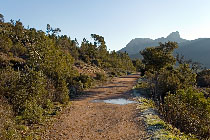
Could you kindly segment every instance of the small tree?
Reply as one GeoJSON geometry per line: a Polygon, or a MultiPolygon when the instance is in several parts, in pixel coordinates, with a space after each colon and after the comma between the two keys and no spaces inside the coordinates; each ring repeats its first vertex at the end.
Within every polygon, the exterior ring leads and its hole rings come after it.
{"type": "Polygon", "coordinates": [[[176,60],[173,55],[173,53],[174,49],[178,48],[178,46],[176,42],[168,42],[164,44],[160,43],[159,43],[160,45],[156,47],[151,47],[147,48],[140,52],[143,57],[143,58],[142,62],[145,64],[145,68],[148,72],[148,70],[152,72],[158,71],[163,68],[174,65],[176,61],[176,60]]]}
{"type": "Polygon", "coordinates": [[[185,89],[189,87],[194,86],[196,82],[196,75],[190,68],[188,64],[180,64],[179,67],[175,68],[171,67],[172,68],[163,69],[160,71],[157,77],[157,95],[159,100],[164,101],[164,97],[168,94],[169,91],[171,94],[175,94],[177,90],[181,89],[185,89]]]}
{"type": "Polygon", "coordinates": [[[61,32],[60,28],[53,28],[49,25],[51,24],[47,24],[47,29],[46,27],[47,31],[46,32],[49,36],[51,31],[52,35],[59,34],[57,33],[61,32]]]}
{"type": "Polygon", "coordinates": [[[0,22],[4,22],[4,17],[1,13],[0,16],[0,22]]]}
{"type": "Polygon", "coordinates": [[[176,42],[168,42],[164,44],[160,43],[159,43],[160,45],[156,47],[151,47],[147,48],[140,52],[143,57],[143,59],[142,61],[145,66],[145,71],[147,71],[147,75],[148,74],[153,77],[151,77],[151,85],[155,85],[151,87],[153,90],[153,98],[156,98],[158,95],[157,91],[158,81],[158,76],[161,71],[162,70],[168,68],[173,68],[173,66],[176,62],[176,60],[173,55],[173,53],[174,49],[178,48],[178,46],[176,42]]]}
{"type": "Polygon", "coordinates": [[[142,72],[143,68],[144,70],[144,65],[140,59],[134,59],[136,60],[132,60],[133,65],[136,69],[137,72],[142,72]]]}

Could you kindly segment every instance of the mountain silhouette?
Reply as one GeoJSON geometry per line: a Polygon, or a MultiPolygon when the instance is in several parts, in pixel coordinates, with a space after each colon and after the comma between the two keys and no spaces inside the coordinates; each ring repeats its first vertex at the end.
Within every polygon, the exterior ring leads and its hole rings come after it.
{"type": "Polygon", "coordinates": [[[192,59],[192,61],[202,63],[206,68],[210,68],[210,38],[201,38],[193,40],[188,40],[181,38],[181,37],[178,31],[177,31],[169,34],[166,38],[162,37],[157,39],[143,38],[136,38],[131,40],[125,47],[118,51],[123,52],[127,52],[131,58],[142,58],[141,54],[139,52],[144,49],[148,47],[152,47],[160,45],[159,44],[159,42],[164,43],[170,41],[178,42],[179,48],[175,50],[174,55],[177,53],[178,53],[185,56],[186,59],[192,59]]]}

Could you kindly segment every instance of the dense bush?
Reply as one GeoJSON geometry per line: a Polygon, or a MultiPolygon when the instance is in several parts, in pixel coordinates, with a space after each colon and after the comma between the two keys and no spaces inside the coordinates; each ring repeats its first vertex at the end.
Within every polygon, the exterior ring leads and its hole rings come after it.
{"type": "Polygon", "coordinates": [[[79,87],[79,89],[83,89],[90,88],[92,86],[93,78],[89,76],[84,74],[80,74],[79,76],[74,79],[79,87]]]}
{"type": "Polygon", "coordinates": [[[208,69],[209,70],[204,70],[198,73],[197,76],[197,85],[201,87],[210,87],[210,70],[208,69]]]}
{"type": "Polygon", "coordinates": [[[163,110],[162,115],[164,115],[167,120],[167,121],[184,131],[188,133],[194,134],[201,137],[202,138],[209,138],[210,136],[210,98],[205,98],[203,93],[196,90],[197,89],[191,88],[187,88],[189,89],[182,90],[178,90],[176,94],[169,94],[169,95],[165,97],[165,104],[163,104],[164,112],[163,110]]]}
{"type": "Polygon", "coordinates": [[[142,72],[145,68],[145,67],[141,60],[139,59],[134,59],[136,60],[132,60],[133,65],[136,69],[137,72],[142,72]]]}
{"type": "MultiPolygon", "coordinates": [[[[210,101],[209,94],[203,92],[206,90],[201,90],[196,88],[196,70],[185,61],[179,62],[178,61],[179,65],[175,65],[175,59],[172,54],[173,50],[177,47],[177,43],[169,42],[164,44],[160,44],[160,46],[156,47],[147,48],[143,51],[141,53],[144,57],[142,62],[145,64],[145,76],[150,84],[150,91],[152,92],[153,98],[156,102],[156,104],[161,114],[165,119],[167,121],[178,128],[182,131],[196,135],[200,139],[210,139],[210,101]]],[[[209,70],[199,72],[197,78],[197,82],[199,86],[208,86],[209,78],[209,70]]]]}
{"type": "Polygon", "coordinates": [[[105,73],[96,73],[96,75],[95,79],[97,80],[101,80],[102,81],[106,80],[106,76],[105,73]]]}
{"type": "Polygon", "coordinates": [[[142,61],[145,66],[145,70],[153,73],[157,72],[163,68],[170,67],[168,66],[173,66],[176,62],[176,60],[173,55],[173,53],[174,49],[178,48],[178,44],[175,42],[170,42],[170,41],[163,44],[161,43],[160,42],[159,46],[155,47],[151,47],[147,48],[140,52],[143,57],[143,59],[142,61]]]}
{"type": "MultiPolygon", "coordinates": [[[[37,113],[41,113],[41,114],[37,115],[41,117],[42,117],[42,113],[41,112],[36,112],[32,113],[31,115],[24,115],[26,112],[24,111],[36,111],[37,109],[36,108],[40,107],[40,108],[46,104],[46,100],[48,99],[48,93],[46,89],[46,82],[44,78],[41,74],[40,72],[30,71],[27,73],[16,72],[14,71],[10,68],[2,70],[1,69],[0,80],[0,90],[1,96],[2,96],[6,97],[8,101],[13,107],[13,109],[15,113],[15,115],[20,115],[27,116],[28,119],[30,119],[29,116],[33,117],[35,113],[35,117],[37,113]]],[[[29,121],[30,123],[32,122],[36,122],[40,119],[37,116],[37,121],[33,118],[33,121],[29,121]]]]}
{"type": "Polygon", "coordinates": [[[196,82],[196,74],[192,72],[192,71],[189,66],[190,65],[185,64],[181,64],[176,68],[172,68],[174,67],[163,69],[160,70],[157,77],[156,88],[158,97],[162,97],[161,98],[163,102],[164,98],[168,92],[172,93],[172,94],[176,93],[177,90],[182,89],[188,88],[190,86],[194,86],[196,82]]]}
{"type": "Polygon", "coordinates": [[[3,140],[19,140],[21,136],[19,132],[16,129],[15,121],[14,120],[14,115],[12,110],[12,106],[10,105],[9,104],[5,98],[0,95],[0,139],[3,140]]]}
{"type": "Polygon", "coordinates": [[[116,51],[109,52],[107,51],[107,47],[103,37],[98,35],[92,34],[92,38],[96,41],[93,43],[92,43],[84,39],[81,45],[79,52],[80,52],[79,59],[83,60],[84,62],[92,64],[97,66],[107,71],[111,71],[114,69],[118,71],[135,71],[135,67],[134,67],[132,62],[130,58],[126,52],[125,53],[115,52],[116,51]]]}
{"type": "Polygon", "coordinates": [[[150,81],[151,85],[152,93],[154,98],[159,101],[164,102],[164,98],[167,94],[168,92],[172,93],[176,93],[177,90],[186,88],[190,86],[194,86],[196,82],[196,75],[192,70],[189,65],[184,63],[177,66],[175,66],[176,62],[176,60],[173,54],[174,49],[178,47],[176,42],[169,42],[168,43],[162,44],[160,42],[160,46],[147,48],[144,50],[140,52],[143,56],[144,57],[142,62],[145,64],[146,75],[150,81]]]}

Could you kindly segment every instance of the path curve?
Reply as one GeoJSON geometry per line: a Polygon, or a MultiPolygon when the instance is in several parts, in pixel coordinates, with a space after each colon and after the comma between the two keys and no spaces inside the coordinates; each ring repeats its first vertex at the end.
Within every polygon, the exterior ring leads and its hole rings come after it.
{"type": "Polygon", "coordinates": [[[68,108],[61,112],[61,115],[57,116],[56,120],[50,127],[45,134],[44,139],[57,140],[136,140],[143,139],[146,133],[145,128],[141,120],[139,120],[137,115],[136,104],[119,105],[100,102],[92,102],[92,100],[109,99],[118,98],[122,98],[131,99],[131,90],[134,85],[139,77],[138,73],[137,74],[130,75],[118,78],[113,78],[113,80],[102,86],[94,88],[88,90],[86,95],[83,96],[72,101],[72,105],[68,108]]]}

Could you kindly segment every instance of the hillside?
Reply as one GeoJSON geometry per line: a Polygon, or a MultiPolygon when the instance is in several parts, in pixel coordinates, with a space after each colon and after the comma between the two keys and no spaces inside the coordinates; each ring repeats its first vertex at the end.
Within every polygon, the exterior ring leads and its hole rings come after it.
{"type": "Polygon", "coordinates": [[[186,42],[179,44],[179,48],[175,51],[185,56],[186,59],[192,59],[194,61],[202,63],[205,67],[210,68],[210,63],[209,58],[210,58],[209,54],[210,50],[210,38],[202,38],[198,39],[186,42]]]}
{"type": "Polygon", "coordinates": [[[131,58],[142,58],[142,57],[139,53],[139,52],[147,47],[158,46],[159,41],[160,42],[165,43],[163,42],[173,41],[177,42],[179,46],[179,47],[175,52],[174,54],[178,53],[184,55],[186,59],[191,59],[194,61],[202,63],[205,67],[210,68],[210,62],[208,61],[209,57],[210,47],[210,38],[201,38],[193,40],[188,40],[181,38],[179,32],[177,31],[175,32],[173,32],[165,38],[163,37],[153,40],[154,39],[144,38],[137,38],[132,40],[127,44],[125,48],[123,48],[118,52],[127,52],[131,58]]]}

